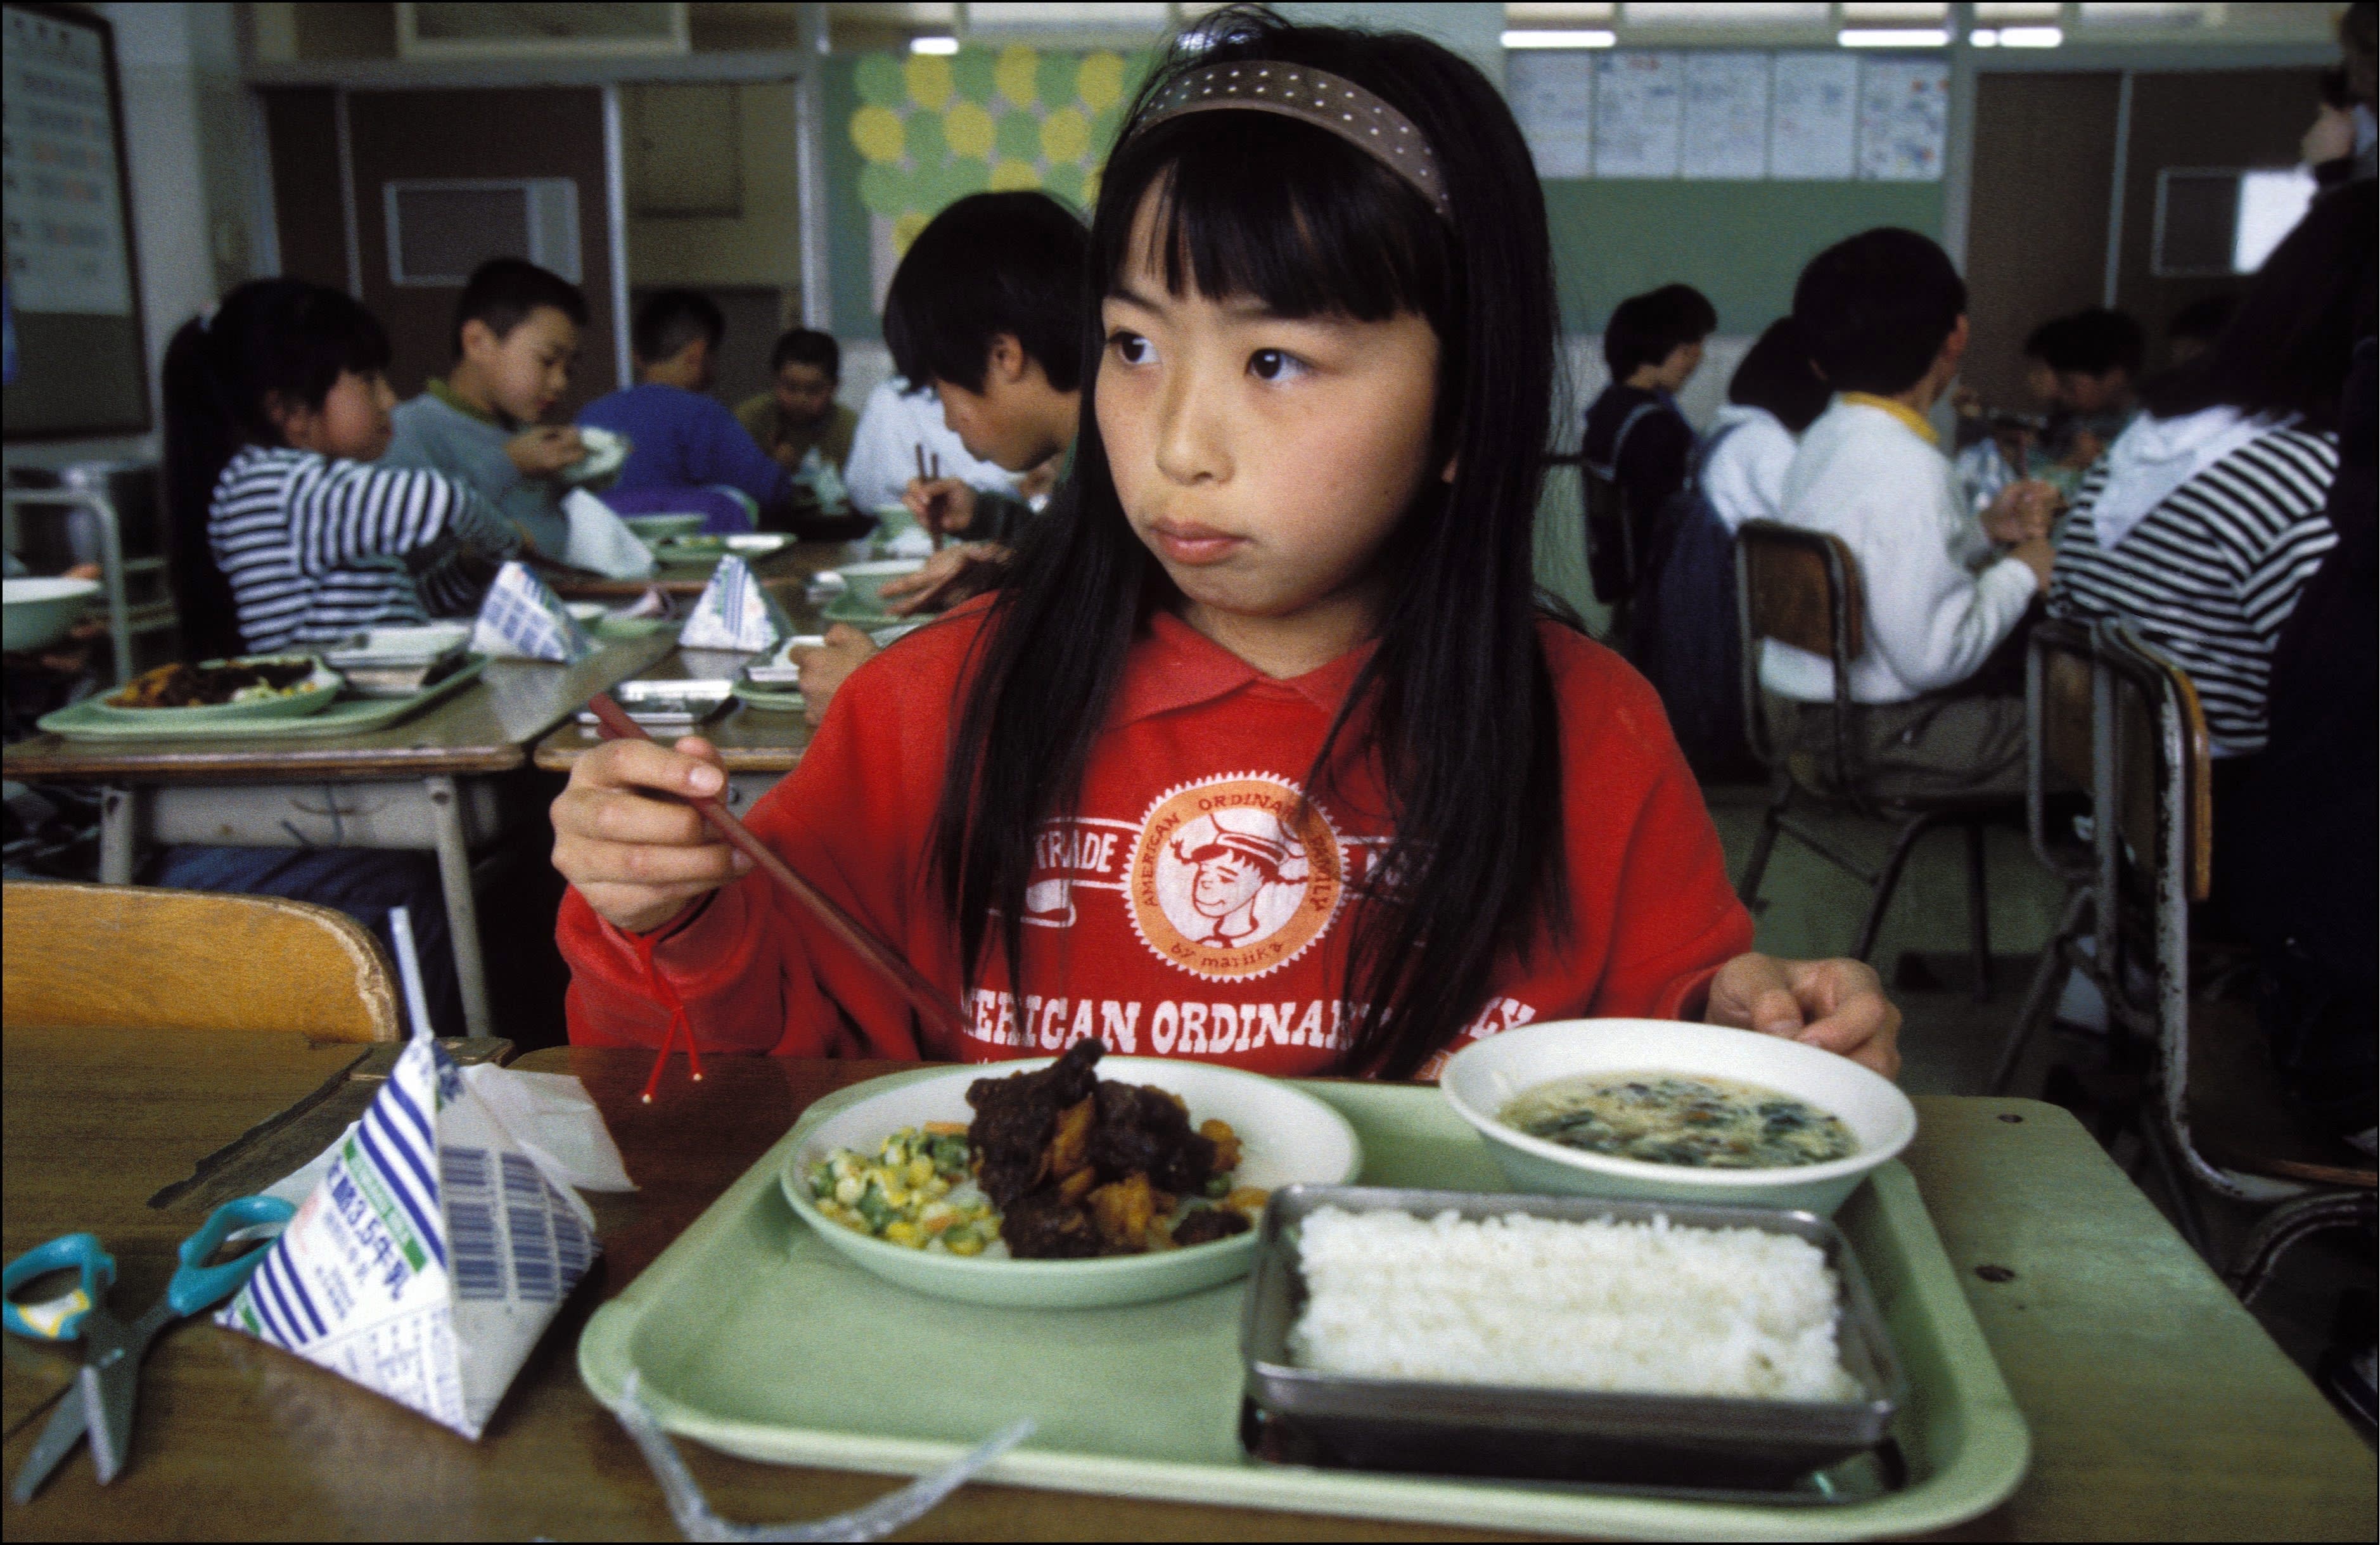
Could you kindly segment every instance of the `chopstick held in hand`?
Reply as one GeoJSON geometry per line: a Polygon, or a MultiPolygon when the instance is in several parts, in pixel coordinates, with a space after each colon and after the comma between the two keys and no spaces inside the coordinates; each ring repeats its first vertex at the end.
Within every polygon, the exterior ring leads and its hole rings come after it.
{"type": "MultiPolygon", "coordinates": [[[[965,1033],[965,1022],[960,1008],[898,953],[795,872],[730,812],[718,797],[686,800],[716,833],[763,870],[831,933],[904,995],[928,1024],[954,1040],[965,1033]]],[[[599,721],[605,739],[653,738],[605,693],[597,693],[587,703],[599,721]]]]}

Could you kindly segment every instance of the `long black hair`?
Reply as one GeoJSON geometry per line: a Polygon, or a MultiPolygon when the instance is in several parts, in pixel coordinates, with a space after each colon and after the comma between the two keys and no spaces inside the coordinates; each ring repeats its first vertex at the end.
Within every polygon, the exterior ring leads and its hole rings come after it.
{"type": "Polygon", "coordinates": [[[186,647],[199,659],[238,652],[240,642],[231,591],[208,546],[208,522],[212,492],[225,467],[243,446],[284,444],[270,410],[271,403],[318,409],[343,372],[368,374],[384,370],[392,358],[388,337],[371,312],[346,293],[289,277],[244,284],[225,297],[212,319],[192,319],[173,335],[163,364],[164,446],[170,540],[170,569],[186,647]]]}
{"type": "Polygon", "coordinates": [[[1455,460],[1451,482],[1431,477],[1390,534],[1383,562],[1389,590],[1376,642],[1306,778],[1309,791],[1335,785],[1368,759],[1389,797],[1394,845],[1375,872],[1395,878],[1365,909],[1353,945],[1345,996],[1363,1010],[1348,1062],[1355,1072],[1404,1077],[1455,1036],[1484,1003],[1495,955],[1570,922],[1560,882],[1561,776],[1555,697],[1536,634],[1534,520],[1549,432],[1557,311],[1543,200],[1526,147],[1499,93],[1475,67],[1416,36],[1290,26],[1265,11],[1232,10],[1208,19],[1152,73],[1106,169],[1093,223],[1080,423],[1072,480],[1027,534],[978,643],[938,812],[933,864],[973,976],[996,935],[1021,991],[1021,918],[1035,833],[1071,813],[1143,611],[1175,593],[1124,517],[1096,420],[1100,298],[1129,260],[1129,229],[1146,194],[1160,199],[1157,229],[1173,294],[1254,295],[1278,313],[1383,320],[1409,310],[1427,319],[1440,344],[1431,465],[1455,460]],[[1232,61],[1276,61],[1327,70],[1364,86],[1403,113],[1434,147],[1455,216],[1451,223],[1381,163],[1317,127],[1257,112],[1188,115],[1133,131],[1156,95],[1184,70],[1232,61]]]}
{"type": "Polygon", "coordinates": [[[2142,386],[2139,400],[2153,416],[2169,419],[2224,405],[2247,414],[2296,415],[2304,428],[2325,432],[2338,427],[2339,402],[2356,344],[2374,332],[2375,225],[2380,225],[2380,201],[2367,177],[2322,197],[2265,260],[2225,328],[2205,351],[2142,386]]]}

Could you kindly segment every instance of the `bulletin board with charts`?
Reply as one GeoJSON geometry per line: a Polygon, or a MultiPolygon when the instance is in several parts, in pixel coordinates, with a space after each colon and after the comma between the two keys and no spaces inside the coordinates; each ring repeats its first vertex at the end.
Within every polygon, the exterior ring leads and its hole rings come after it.
{"type": "Polygon", "coordinates": [[[1013,45],[1002,48],[966,47],[951,55],[880,53],[856,55],[830,84],[830,169],[835,209],[837,322],[842,326],[857,298],[844,275],[865,276],[867,317],[878,316],[897,262],[924,225],[948,204],[973,192],[1026,189],[1045,191],[1088,215],[1105,158],[1147,67],[1147,55],[1101,50],[1071,52],[1013,45]]]}
{"type": "Polygon", "coordinates": [[[79,8],[11,4],[0,7],[0,107],[6,124],[0,159],[0,221],[5,221],[5,279],[0,279],[0,388],[7,440],[37,439],[140,432],[149,428],[150,409],[121,135],[121,102],[110,27],[79,8]]]}
{"type": "Polygon", "coordinates": [[[1545,183],[1570,326],[1593,332],[1621,298],[1675,279],[1696,285],[1715,301],[1723,333],[1754,333],[1789,307],[1792,281],[1806,260],[1829,243],[1878,224],[1939,234],[1949,122],[1949,65],[1939,55],[1859,55],[1840,51],[1609,50],[1514,51],[1507,56],[1507,94],[1545,183]]]}

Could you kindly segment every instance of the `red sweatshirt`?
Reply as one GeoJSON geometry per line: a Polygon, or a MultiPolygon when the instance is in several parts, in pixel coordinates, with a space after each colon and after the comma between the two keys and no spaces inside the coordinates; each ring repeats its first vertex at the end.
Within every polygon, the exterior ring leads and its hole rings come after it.
{"type": "MultiPolygon", "coordinates": [[[[997,947],[973,990],[963,983],[956,933],[929,881],[928,851],[965,652],[983,618],[979,605],[914,635],[848,679],[796,770],[754,806],[747,823],[794,867],[965,1004],[970,1029],[957,1045],[929,1039],[905,1002],[756,870],[723,889],[682,926],[639,941],[598,918],[574,888],[559,914],[559,944],[574,973],[566,1006],[574,1043],[659,1045],[675,993],[700,1048],[712,1051],[986,1061],[1046,1054],[1096,1033],[1112,1052],[1211,1060],[1281,1077],[1337,1069],[1358,1021],[1343,997],[1352,908],[1363,906],[1389,832],[1376,779],[1345,773],[1292,825],[1302,784],[1364,651],[1290,681],[1268,678],[1170,614],[1159,612],[1135,642],[1109,723],[1088,762],[1078,815],[1041,833],[1024,921],[1025,995],[1014,994],[997,947]]],[[[1729,886],[1716,833],[1652,689],[1610,651],[1550,623],[1540,629],[1560,710],[1571,935],[1500,964],[1466,1040],[1536,1019],[1592,1016],[1681,1017],[1698,1012],[1716,967],[1749,947],[1753,925],[1729,886]]]]}

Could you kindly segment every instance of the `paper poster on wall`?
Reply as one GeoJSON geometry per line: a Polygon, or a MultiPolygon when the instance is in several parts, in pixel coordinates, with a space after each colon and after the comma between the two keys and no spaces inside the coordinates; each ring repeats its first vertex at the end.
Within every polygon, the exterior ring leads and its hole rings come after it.
{"type": "Polygon", "coordinates": [[[1680,175],[1688,179],[1758,179],[1767,169],[1770,76],[1769,57],[1764,53],[1698,53],[1689,55],[1685,66],[1680,175]]]}
{"type": "Polygon", "coordinates": [[[1859,59],[1840,53],[1784,53],[1773,58],[1767,176],[1778,180],[1840,180],[1852,177],[1858,107],[1859,59]]]}
{"type": "Polygon", "coordinates": [[[1925,181],[1940,179],[1947,140],[1949,92],[1949,66],[1940,60],[1873,58],[1863,61],[1860,98],[1858,174],[1864,180],[1925,181]]]}
{"type": "Polygon", "coordinates": [[[1596,176],[1609,178],[1672,178],[1678,175],[1684,75],[1683,55],[1675,52],[1630,50],[1600,54],[1597,59],[1594,113],[1594,162],[1596,176]]]}
{"type": "Polygon", "coordinates": [[[0,188],[5,189],[6,257],[11,305],[15,312],[129,316],[132,301],[104,54],[99,34],[86,27],[61,23],[37,13],[11,7],[5,11],[5,65],[0,65],[0,97],[6,103],[6,132],[0,140],[0,188]]]}
{"type": "Polygon", "coordinates": [[[1579,179],[1592,176],[1594,55],[1583,51],[1549,50],[1512,52],[1507,60],[1507,96],[1530,149],[1539,179],[1579,179]]]}

